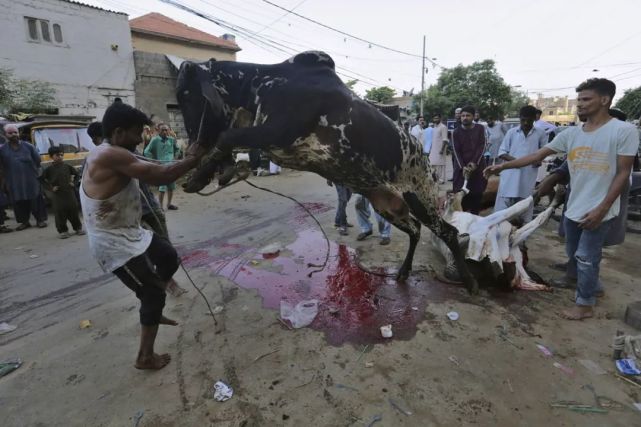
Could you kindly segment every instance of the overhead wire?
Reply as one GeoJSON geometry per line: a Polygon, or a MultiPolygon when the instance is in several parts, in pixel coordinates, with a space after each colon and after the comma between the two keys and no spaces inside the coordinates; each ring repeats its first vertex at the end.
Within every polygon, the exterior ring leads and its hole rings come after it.
{"type": "MultiPolygon", "coordinates": [[[[237,24],[234,24],[221,18],[215,17],[184,4],[178,0],[157,0],[163,3],[169,4],[180,9],[193,14],[201,18],[209,21],[217,25],[235,32],[243,36],[256,43],[266,46],[281,53],[291,56],[299,52],[298,51],[284,44],[263,35],[259,35],[251,30],[237,24]]],[[[358,80],[363,83],[371,86],[386,85],[390,83],[383,83],[371,77],[342,66],[335,67],[343,72],[338,74],[344,75],[349,78],[358,80]]],[[[402,91],[405,89],[399,88],[394,89],[402,91]]]]}
{"type": "MultiPolygon", "coordinates": [[[[322,27],[367,44],[373,46],[400,54],[423,59],[422,55],[415,54],[386,46],[351,34],[344,31],[340,30],[318,21],[300,14],[270,1],[268,0],[262,0],[263,2],[285,11],[289,12],[293,15],[322,27]]],[[[447,69],[447,68],[427,57],[424,59],[433,65],[442,69],[447,69]]]]}

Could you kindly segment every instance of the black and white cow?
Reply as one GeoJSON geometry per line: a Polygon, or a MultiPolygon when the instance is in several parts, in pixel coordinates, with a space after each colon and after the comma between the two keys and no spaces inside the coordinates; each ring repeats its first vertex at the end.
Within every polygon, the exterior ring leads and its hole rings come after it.
{"type": "Polygon", "coordinates": [[[276,164],[293,169],[314,172],[329,180],[346,186],[368,198],[376,211],[398,228],[409,235],[410,243],[408,252],[398,272],[398,279],[405,279],[410,271],[422,224],[434,232],[451,250],[463,281],[471,292],[477,292],[477,283],[466,267],[463,248],[456,228],[443,220],[439,215],[437,204],[438,187],[432,177],[431,169],[419,143],[412,139],[396,124],[373,106],[357,97],[336,75],[332,58],[323,52],[309,51],[297,55],[282,63],[269,65],[209,60],[205,63],[184,62],[179,70],[177,96],[190,140],[211,148],[209,154],[185,184],[185,191],[195,192],[207,185],[220,165],[231,161],[231,150],[236,147],[262,149],[276,164]]]}

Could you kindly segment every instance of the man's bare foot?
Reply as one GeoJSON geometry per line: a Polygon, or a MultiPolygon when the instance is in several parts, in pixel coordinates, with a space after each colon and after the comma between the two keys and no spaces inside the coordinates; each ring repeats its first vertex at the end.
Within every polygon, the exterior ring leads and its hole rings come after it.
{"type": "Polygon", "coordinates": [[[171,358],[170,354],[165,354],[159,355],[154,353],[153,356],[145,358],[139,356],[134,366],[138,369],[160,370],[164,367],[170,362],[171,358]]]}
{"type": "Polygon", "coordinates": [[[167,293],[168,293],[173,297],[178,297],[187,292],[187,290],[179,286],[173,278],[169,280],[169,281],[166,288],[167,293]]]}
{"type": "Polygon", "coordinates": [[[166,325],[178,326],[178,322],[175,321],[164,316],[161,316],[160,321],[159,319],[159,324],[166,325]]]}
{"type": "Polygon", "coordinates": [[[561,317],[568,320],[581,320],[593,317],[593,310],[592,306],[585,306],[577,305],[570,309],[562,311],[560,314],[561,317]]]}

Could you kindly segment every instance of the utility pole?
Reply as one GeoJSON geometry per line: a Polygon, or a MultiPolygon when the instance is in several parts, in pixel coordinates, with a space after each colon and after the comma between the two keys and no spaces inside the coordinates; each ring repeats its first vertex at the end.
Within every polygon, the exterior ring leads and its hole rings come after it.
{"type": "Polygon", "coordinates": [[[420,105],[420,115],[423,115],[423,107],[424,101],[423,103],[425,76],[425,53],[426,37],[424,34],[423,41],[422,66],[421,69],[421,84],[420,105]]]}

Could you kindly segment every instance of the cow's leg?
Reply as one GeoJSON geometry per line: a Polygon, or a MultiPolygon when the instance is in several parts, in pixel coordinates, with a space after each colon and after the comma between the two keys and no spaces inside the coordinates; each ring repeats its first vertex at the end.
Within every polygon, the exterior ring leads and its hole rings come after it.
{"type": "Polygon", "coordinates": [[[415,193],[407,192],[402,195],[405,201],[414,215],[447,245],[453,256],[457,268],[460,273],[461,278],[470,293],[478,293],[478,284],[476,280],[470,272],[465,260],[466,239],[459,239],[458,230],[453,226],[441,218],[435,206],[425,206],[419,199],[415,193]]]}
{"type": "Polygon", "coordinates": [[[402,264],[397,274],[397,280],[404,280],[408,277],[412,267],[413,259],[417,245],[420,240],[420,231],[421,223],[410,215],[410,209],[400,196],[388,190],[379,189],[367,192],[365,195],[379,214],[394,226],[407,234],[409,238],[409,244],[408,251],[402,264]]]}

